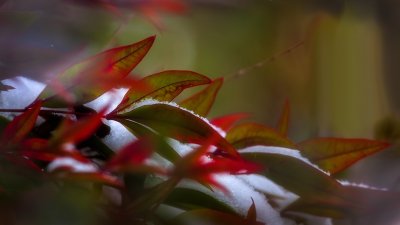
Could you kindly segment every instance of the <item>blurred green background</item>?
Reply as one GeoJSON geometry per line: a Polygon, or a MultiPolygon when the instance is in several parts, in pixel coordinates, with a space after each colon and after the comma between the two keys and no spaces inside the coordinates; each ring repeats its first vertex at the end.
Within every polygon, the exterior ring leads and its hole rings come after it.
{"type": "MultiPolygon", "coordinates": [[[[23,74],[42,81],[57,73],[67,66],[97,52],[119,45],[133,43],[151,35],[157,34],[156,42],[149,54],[133,73],[142,76],[168,69],[192,70],[214,78],[227,77],[209,117],[244,111],[251,115],[251,120],[271,126],[275,125],[285,100],[289,100],[291,107],[290,137],[296,141],[318,136],[377,138],[388,139],[396,143],[400,135],[398,112],[400,108],[400,101],[397,84],[400,67],[398,61],[400,50],[399,38],[400,34],[400,3],[392,0],[205,0],[190,0],[182,1],[188,8],[184,11],[165,10],[157,7],[152,13],[159,17],[160,24],[155,25],[144,13],[139,1],[132,0],[135,4],[127,6],[125,1],[104,1],[116,3],[117,8],[111,9],[94,1],[48,0],[25,1],[21,0],[2,0],[0,4],[0,77],[5,78],[23,74]],[[273,59],[234,78],[227,79],[245,68],[274,57],[273,59]],[[292,49],[298,42],[302,44],[292,49]]],[[[359,171],[371,171],[358,174],[360,181],[368,181],[385,186],[397,186],[397,175],[391,178],[382,178],[379,174],[387,169],[397,174],[397,160],[400,156],[396,146],[392,150],[367,160],[359,171]]]]}

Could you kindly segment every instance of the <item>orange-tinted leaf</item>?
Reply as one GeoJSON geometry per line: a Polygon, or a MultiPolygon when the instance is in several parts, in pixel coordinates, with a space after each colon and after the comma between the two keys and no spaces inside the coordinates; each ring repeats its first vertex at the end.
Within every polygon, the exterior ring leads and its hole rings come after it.
{"type": "Polygon", "coordinates": [[[215,145],[225,151],[233,157],[237,157],[238,154],[234,148],[208,123],[204,120],[187,111],[177,107],[166,104],[152,104],[150,105],[146,105],[136,108],[129,112],[119,115],[110,119],[115,119],[134,130],[135,129],[134,124],[129,123],[130,120],[148,127],[163,135],[177,139],[184,142],[203,144],[207,140],[211,139],[215,140],[215,145]],[[126,124],[123,120],[128,121],[126,124]]]}
{"type": "Polygon", "coordinates": [[[380,141],[361,139],[328,138],[316,138],[298,144],[298,147],[303,155],[316,164],[321,168],[333,174],[341,171],[345,169],[353,164],[359,160],[372,154],[382,150],[388,147],[388,143],[380,141]]]}
{"type": "Polygon", "coordinates": [[[290,107],[288,99],[287,101],[286,99],[283,110],[278,121],[277,128],[277,129],[283,136],[287,137],[288,129],[289,125],[290,111],[290,107]]]}
{"type": "MultiPolygon", "coordinates": [[[[155,37],[152,36],[134,44],[118,47],[105,51],[69,68],[50,84],[57,86],[52,89],[48,87],[44,90],[38,98],[46,100],[44,104],[45,106],[54,107],[62,107],[66,105],[65,101],[62,97],[66,92],[70,95],[69,98],[75,103],[85,103],[95,99],[105,92],[113,88],[125,83],[124,79],[136,66],[148,52],[154,41],[155,37]]],[[[134,80],[127,82],[131,85],[135,83],[134,80]]]]}
{"type": "Polygon", "coordinates": [[[42,105],[42,101],[37,101],[31,107],[21,114],[15,117],[7,126],[4,130],[0,139],[0,143],[11,143],[16,144],[18,143],[27,136],[34,126],[38,117],[42,105]]]}
{"type": "Polygon", "coordinates": [[[241,148],[258,145],[271,146],[275,146],[293,148],[295,146],[292,142],[275,130],[271,128],[259,124],[253,123],[245,123],[233,127],[232,129],[228,131],[226,138],[231,144],[237,148],[241,148]]]}
{"type": "Polygon", "coordinates": [[[215,100],[217,94],[223,83],[223,78],[219,78],[219,79],[214,80],[210,85],[203,90],[188,98],[182,101],[179,105],[182,107],[192,111],[197,114],[204,117],[208,114],[215,100]]]}
{"type": "Polygon", "coordinates": [[[209,78],[200,74],[191,71],[169,70],[150,75],[143,78],[141,82],[147,86],[149,90],[142,91],[135,88],[131,88],[126,94],[123,99],[121,103],[114,111],[118,112],[130,107],[132,104],[137,102],[146,98],[152,98],[161,101],[170,101],[180,94],[184,89],[195,86],[206,84],[211,82],[209,78]]]}

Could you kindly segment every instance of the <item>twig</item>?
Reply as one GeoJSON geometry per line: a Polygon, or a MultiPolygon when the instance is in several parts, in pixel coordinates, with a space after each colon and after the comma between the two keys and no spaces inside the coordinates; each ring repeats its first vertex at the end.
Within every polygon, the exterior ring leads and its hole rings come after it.
{"type": "Polygon", "coordinates": [[[304,45],[304,41],[300,41],[291,47],[270,57],[262,60],[252,65],[242,68],[231,74],[226,76],[225,80],[227,81],[233,79],[235,79],[247,74],[248,73],[252,70],[263,67],[266,64],[274,61],[278,58],[285,55],[290,53],[294,50],[303,45],[304,45]]]}

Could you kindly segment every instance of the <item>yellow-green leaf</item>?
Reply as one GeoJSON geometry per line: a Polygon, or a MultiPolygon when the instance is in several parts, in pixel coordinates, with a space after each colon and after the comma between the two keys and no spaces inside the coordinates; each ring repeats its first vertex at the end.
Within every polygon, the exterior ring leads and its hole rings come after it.
{"type": "Polygon", "coordinates": [[[132,88],[126,93],[121,104],[113,111],[124,111],[124,109],[129,108],[132,104],[137,102],[146,98],[150,98],[155,99],[161,101],[171,101],[177,96],[185,89],[191,87],[210,83],[212,81],[205,76],[191,71],[177,70],[169,70],[153,74],[145,77],[140,81],[147,86],[147,90],[139,90],[132,88]]]}
{"type": "Polygon", "coordinates": [[[311,161],[316,164],[321,168],[334,174],[344,170],[356,162],[372,154],[382,150],[389,146],[387,142],[363,139],[328,138],[317,138],[315,139],[311,139],[300,143],[296,146],[301,150],[301,153],[311,161]]]}
{"type": "Polygon", "coordinates": [[[203,90],[188,98],[179,103],[180,106],[187,109],[192,111],[201,116],[207,116],[215,100],[217,94],[223,83],[223,78],[218,78],[213,81],[210,85],[203,90]]]}
{"type": "Polygon", "coordinates": [[[271,146],[276,146],[292,148],[295,146],[292,142],[275,130],[271,128],[259,124],[253,123],[245,123],[233,127],[227,134],[226,138],[228,141],[230,143],[237,148],[241,148],[258,145],[271,146]]]}

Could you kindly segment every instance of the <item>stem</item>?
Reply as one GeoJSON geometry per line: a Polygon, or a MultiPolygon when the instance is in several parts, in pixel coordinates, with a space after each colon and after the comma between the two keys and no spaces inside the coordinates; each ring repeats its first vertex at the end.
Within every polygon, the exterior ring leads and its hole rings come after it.
{"type": "MultiPolygon", "coordinates": [[[[40,112],[48,112],[52,113],[67,114],[77,115],[88,116],[92,115],[94,113],[84,113],[72,111],[59,110],[49,109],[41,109],[40,112]]],[[[18,113],[22,113],[26,111],[26,109],[0,109],[0,112],[7,112],[11,113],[15,112],[18,113]]]]}

